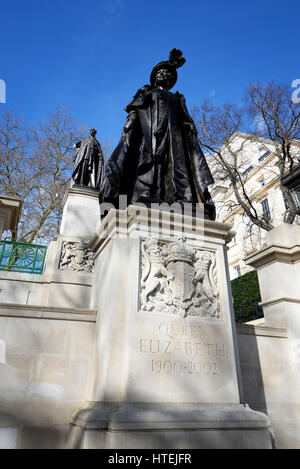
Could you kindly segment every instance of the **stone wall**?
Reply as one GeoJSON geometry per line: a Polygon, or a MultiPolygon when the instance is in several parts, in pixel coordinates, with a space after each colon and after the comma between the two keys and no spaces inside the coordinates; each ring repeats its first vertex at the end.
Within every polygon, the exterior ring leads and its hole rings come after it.
{"type": "MultiPolygon", "coordinates": [[[[137,307],[138,294],[131,294],[131,301],[124,302],[126,292],[138,291],[138,258],[139,244],[136,237],[132,237],[132,252],[126,248],[120,261],[120,249],[111,253],[107,247],[105,256],[99,255],[93,272],[91,252],[96,252],[98,241],[105,247],[106,239],[98,234],[92,244],[81,232],[74,237],[61,233],[57,241],[49,245],[45,269],[41,276],[11,272],[0,272],[0,448],[66,448],[72,415],[88,401],[108,402],[107,394],[118,404],[122,395],[129,396],[124,379],[119,379],[121,366],[131,373],[136,361],[129,362],[132,344],[132,327],[124,328],[124,310],[131,319],[137,307]],[[106,365],[110,358],[112,365],[109,370],[106,365]],[[92,386],[91,374],[94,379],[96,386],[92,386]],[[101,340],[95,340],[96,331],[101,340]],[[130,253],[131,264],[126,260],[130,253]],[[109,278],[107,273],[114,267],[109,278]]],[[[235,358],[241,367],[241,378],[238,365],[236,371],[241,391],[233,393],[230,386],[221,397],[222,380],[210,386],[209,399],[203,400],[211,406],[230,403],[240,407],[239,398],[253,409],[268,414],[274,433],[275,448],[300,448],[300,361],[297,352],[300,342],[299,303],[298,288],[300,251],[298,227],[283,229],[292,233],[278,233],[278,240],[291,240],[283,247],[273,240],[274,245],[253,256],[252,265],[258,268],[259,278],[266,323],[253,325],[248,324],[238,325],[236,339],[233,316],[227,321],[231,307],[225,253],[229,226],[210,221],[205,224],[204,242],[218,253],[221,269],[219,273],[220,285],[219,292],[223,309],[220,318],[205,318],[210,328],[212,320],[221,329],[225,323],[226,342],[231,347],[229,336],[233,341],[235,358]]],[[[178,384],[175,375],[172,386],[165,386],[162,380],[159,387],[165,391],[165,404],[172,401],[182,403],[182,399],[176,400],[175,389],[178,384]]],[[[149,403],[153,400],[150,375],[141,384],[144,396],[149,389],[149,403]]],[[[189,223],[184,223],[188,244],[193,243],[194,231],[189,223]]],[[[139,354],[139,369],[144,371],[144,342],[139,354]]],[[[199,397],[199,381],[195,379],[195,396],[199,397]]],[[[129,400],[133,404],[143,402],[132,395],[129,400]]],[[[211,437],[210,447],[218,447],[216,440],[211,437]]],[[[228,373],[228,381],[232,384],[234,373],[228,373]]],[[[156,402],[164,402],[158,392],[156,402]]],[[[132,232],[135,225],[131,222],[127,224],[132,232]]],[[[131,413],[125,417],[130,424],[132,417],[131,413]]],[[[131,375],[131,383],[135,384],[136,376],[131,375]]],[[[208,382],[201,383],[201,393],[208,382]]],[[[196,403],[193,396],[186,403],[196,403]]],[[[249,412],[255,420],[258,414],[249,412]]],[[[232,419],[228,416],[227,423],[232,424],[232,419]]],[[[178,440],[173,435],[175,447],[178,440]]]]}
{"type": "Polygon", "coordinates": [[[0,448],[65,448],[71,416],[74,409],[80,407],[85,399],[87,376],[92,347],[95,321],[95,311],[75,310],[63,308],[53,308],[0,304],[0,448]]]}
{"type": "Polygon", "coordinates": [[[71,266],[67,255],[63,258],[63,245],[66,243],[70,245],[69,251],[71,251],[69,258],[74,259],[72,249],[80,244],[80,238],[73,238],[61,236],[57,241],[52,241],[48,246],[44,270],[42,275],[0,270],[0,303],[16,304],[23,305],[40,305],[52,307],[74,308],[85,309],[90,307],[91,290],[94,276],[92,270],[83,256],[82,266],[71,266]]]}
{"type": "Polygon", "coordinates": [[[300,227],[296,225],[282,224],[266,234],[266,246],[245,259],[247,264],[257,269],[265,321],[265,331],[286,330],[288,338],[274,341],[259,337],[256,342],[259,353],[259,360],[262,372],[263,388],[267,409],[273,423],[279,447],[300,448],[300,398],[299,394],[300,372],[300,320],[300,296],[299,292],[300,272],[300,227]]]}
{"type": "MultiPolygon", "coordinates": [[[[92,351],[96,314],[95,310],[80,310],[0,304],[0,448],[65,448],[72,412],[83,404],[86,398],[88,369],[92,351]]],[[[297,375],[290,357],[290,346],[286,329],[272,328],[261,325],[242,324],[237,326],[239,352],[241,364],[244,400],[252,409],[267,413],[270,417],[274,432],[275,444],[277,448],[300,448],[300,396],[297,375]]]]}
{"type": "Polygon", "coordinates": [[[244,396],[244,400],[251,408],[268,414],[272,424],[276,448],[300,448],[300,388],[296,369],[291,354],[291,346],[286,329],[276,328],[259,325],[239,324],[237,327],[238,341],[244,396]]]}

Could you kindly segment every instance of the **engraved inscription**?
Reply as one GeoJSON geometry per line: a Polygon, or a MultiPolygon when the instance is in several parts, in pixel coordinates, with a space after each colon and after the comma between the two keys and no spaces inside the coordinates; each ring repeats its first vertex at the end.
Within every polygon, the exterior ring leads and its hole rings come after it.
{"type": "Polygon", "coordinates": [[[162,335],[169,338],[174,338],[174,336],[182,336],[190,338],[198,338],[203,341],[206,337],[206,332],[205,328],[201,325],[197,324],[189,324],[181,323],[177,324],[171,323],[172,324],[165,323],[161,323],[158,327],[158,332],[162,335]]]}
{"type": "Polygon", "coordinates": [[[166,340],[156,339],[142,338],[139,342],[139,348],[140,352],[145,353],[153,353],[165,355],[174,355],[178,353],[182,355],[198,356],[205,357],[224,357],[225,355],[224,345],[207,343],[195,342],[191,342],[176,340],[166,340]]]}
{"type": "Polygon", "coordinates": [[[177,374],[184,373],[192,374],[193,373],[198,374],[202,373],[206,375],[211,374],[217,374],[218,372],[217,368],[217,364],[213,362],[183,362],[178,360],[176,361],[169,361],[171,360],[163,361],[159,359],[157,360],[152,360],[152,372],[157,373],[164,372],[168,374],[173,373],[177,374]]]}
{"type": "Polygon", "coordinates": [[[151,370],[153,374],[170,374],[216,375],[220,373],[220,367],[226,356],[225,344],[219,343],[214,343],[207,340],[207,333],[205,328],[196,324],[174,324],[162,323],[157,326],[157,333],[158,337],[143,337],[138,339],[138,351],[151,357],[151,370]]]}

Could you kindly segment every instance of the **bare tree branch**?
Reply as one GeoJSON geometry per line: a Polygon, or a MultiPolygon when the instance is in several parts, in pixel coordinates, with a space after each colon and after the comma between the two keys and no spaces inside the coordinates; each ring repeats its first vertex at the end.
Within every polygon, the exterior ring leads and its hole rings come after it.
{"type": "MultiPolygon", "coordinates": [[[[274,173],[279,178],[293,170],[295,162],[295,156],[293,152],[293,143],[300,138],[300,114],[291,101],[289,88],[285,85],[270,83],[266,86],[253,84],[246,89],[246,107],[238,107],[231,103],[227,103],[222,106],[214,106],[209,100],[205,99],[200,107],[194,107],[192,113],[197,127],[200,145],[208,152],[208,159],[216,181],[225,181],[229,182],[234,194],[237,203],[254,224],[268,231],[273,229],[273,224],[257,211],[255,201],[248,186],[247,178],[244,173],[245,169],[251,164],[250,159],[245,156],[244,147],[249,138],[262,144],[266,140],[273,145],[276,158],[276,169],[267,168],[267,170],[274,173]],[[241,135],[238,147],[236,136],[238,131],[241,135]],[[253,122],[257,124],[253,131],[253,122]],[[244,137],[242,131],[247,133],[244,137]]],[[[291,224],[295,217],[295,207],[288,190],[280,184],[280,188],[290,207],[289,215],[286,221],[291,224]]]]}
{"type": "Polygon", "coordinates": [[[28,242],[47,242],[57,236],[62,210],[62,198],[69,183],[73,167],[73,152],[74,144],[84,136],[87,128],[80,125],[65,111],[59,109],[41,122],[37,128],[29,127],[14,113],[3,112],[0,119],[0,192],[20,197],[23,202],[22,214],[17,228],[12,235],[13,240],[28,242]]]}

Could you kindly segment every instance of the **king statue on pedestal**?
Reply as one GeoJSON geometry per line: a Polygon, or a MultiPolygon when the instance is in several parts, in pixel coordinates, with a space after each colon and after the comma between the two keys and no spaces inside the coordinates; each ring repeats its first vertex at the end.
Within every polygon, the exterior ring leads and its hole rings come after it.
{"type": "Polygon", "coordinates": [[[215,208],[207,188],[214,181],[197,139],[197,131],[194,123],[186,108],[184,96],[177,92],[174,94],[169,91],[175,84],[177,80],[177,68],[182,66],[185,62],[181,51],[177,49],[172,49],[169,56],[169,60],[158,63],[153,69],[150,78],[150,85],[146,85],[138,90],[133,99],[125,108],[128,114],[120,141],[107,163],[104,179],[100,191],[100,202],[108,202],[118,208],[118,195],[126,195],[128,205],[141,202],[147,205],[164,202],[171,204],[175,202],[184,203],[204,203],[204,214],[206,218],[215,219],[215,208]]]}
{"type": "Polygon", "coordinates": [[[97,132],[93,127],[90,131],[90,136],[76,143],[75,161],[75,165],[72,177],[73,184],[99,190],[100,188],[103,166],[103,155],[100,143],[95,137],[97,132]]]}

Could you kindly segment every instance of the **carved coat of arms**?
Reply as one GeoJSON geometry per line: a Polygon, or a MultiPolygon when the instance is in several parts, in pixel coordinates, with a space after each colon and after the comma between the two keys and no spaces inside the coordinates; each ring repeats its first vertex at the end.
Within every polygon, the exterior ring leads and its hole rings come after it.
{"type": "Polygon", "coordinates": [[[72,242],[66,241],[62,243],[62,248],[60,261],[59,266],[59,270],[71,270],[79,272],[85,271],[88,272],[92,272],[94,265],[94,254],[90,251],[85,243],[81,241],[77,242],[72,242]]]}
{"type": "Polygon", "coordinates": [[[216,262],[214,252],[193,249],[187,246],[184,238],[179,238],[177,242],[168,244],[161,244],[157,239],[147,238],[142,245],[141,309],[143,311],[156,311],[177,314],[183,317],[190,316],[219,317],[220,311],[217,283],[216,262]]]}

